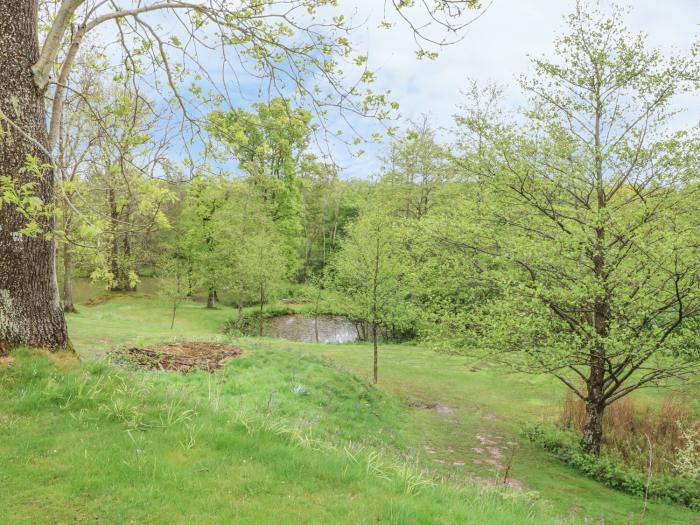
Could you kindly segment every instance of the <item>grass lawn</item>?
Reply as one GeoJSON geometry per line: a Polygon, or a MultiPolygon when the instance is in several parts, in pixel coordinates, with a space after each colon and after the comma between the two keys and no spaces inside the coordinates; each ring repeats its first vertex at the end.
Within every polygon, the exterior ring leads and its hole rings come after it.
{"type": "MultiPolygon", "coordinates": [[[[518,438],[522,424],[555,419],[565,393],[558,383],[545,377],[509,373],[499,368],[476,364],[464,357],[440,355],[425,349],[402,345],[380,347],[380,388],[406,400],[410,408],[404,435],[407,441],[417,444],[425,460],[434,468],[458,476],[466,469],[484,478],[503,476],[503,465],[512,453],[512,477],[529,490],[534,490],[551,503],[557,511],[602,520],[606,523],[639,523],[643,502],[639,499],[605,487],[599,483],[582,476],[535,446],[518,438]],[[494,448],[504,457],[488,463],[495,457],[488,451],[494,448]]],[[[286,349],[304,354],[321,355],[367,381],[371,376],[371,348],[365,345],[329,346],[314,345],[310,348],[284,342],[270,342],[275,348],[286,349]]],[[[649,506],[643,523],[672,524],[700,523],[700,515],[681,507],[657,503],[649,506]]],[[[654,402],[654,394],[644,394],[649,402],[654,402]]],[[[657,393],[659,399],[666,395],[657,393]]]]}
{"type": "MultiPolygon", "coordinates": [[[[583,477],[517,437],[521,424],[555,417],[564,391],[547,377],[516,375],[460,357],[437,354],[408,344],[380,348],[380,386],[370,387],[370,345],[312,345],[269,339],[243,338],[235,341],[247,352],[212,376],[200,372],[187,375],[114,370],[95,358],[111,347],[177,340],[225,340],[220,327],[236,313],[231,309],[208,310],[193,302],[180,306],[174,329],[170,330],[169,305],[159,299],[130,295],[92,306],[80,306],[78,314],[69,316],[71,335],[83,365],[20,352],[11,368],[0,365],[0,452],[3,523],[446,523],[611,523],[681,524],[700,523],[700,516],[686,509],[654,502],[641,517],[643,502],[583,477]],[[501,478],[512,454],[512,470],[507,481],[521,489],[492,490],[491,481],[501,478]],[[446,479],[444,483],[426,484],[432,478],[446,479]]],[[[660,394],[651,393],[646,398],[653,403],[660,394]]]]}
{"type": "MultiPolygon", "coordinates": [[[[284,381],[271,404],[256,404],[256,389],[248,390],[259,379],[280,379],[281,363],[270,354],[251,355],[225,369],[228,381],[220,384],[222,393],[214,399],[206,395],[210,378],[204,372],[190,375],[123,372],[102,364],[85,365],[19,350],[0,373],[0,385],[4,394],[0,402],[0,470],[2,524],[55,524],[82,523],[187,524],[242,523],[258,524],[469,523],[502,524],[555,522],[548,510],[516,494],[503,494],[475,486],[460,488],[437,484],[426,485],[413,471],[400,470],[357,447],[347,452],[294,433],[292,427],[280,423],[288,411],[312,411],[327,392],[315,391],[314,377],[349,404],[362,403],[367,410],[357,411],[346,431],[350,436],[374,430],[372,411],[394,403],[378,392],[371,392],[344,373],[329,378],[323,365],[312,363],[300,378],[309,383],[308,400],[301,402],[284,381]]],[[[283,363],[306,364],[306,358],[294,358],[283,363]]]]}

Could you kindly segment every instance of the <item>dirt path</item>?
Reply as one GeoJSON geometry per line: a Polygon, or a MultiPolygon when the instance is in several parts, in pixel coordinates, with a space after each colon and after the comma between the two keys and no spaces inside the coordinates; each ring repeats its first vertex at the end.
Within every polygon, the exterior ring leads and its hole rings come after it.
{"type": "MultiPolygon", "coordinates": [[[[519,445],[515,439],[489,429],[472,430],[462,423],[458,409],[439,400],[435,402],[415,401],[410,403],[411,407],[433,411],[438,418],[437,424],[448,430],[451,435],[457,434],[458,438],[457,443],[474,443],[478,445],[467,448],[429,441],[422,444],[425,461],[450,477],[464,476],[474,481],[492,484],[503,484],[516,488],[524,488],[523,482],[513,477],[512,472],[513,465],[519,445]]],[[[488,413],[484,416],[484,422],[492,423],[502,419],[494,414],[488,413]]]]}

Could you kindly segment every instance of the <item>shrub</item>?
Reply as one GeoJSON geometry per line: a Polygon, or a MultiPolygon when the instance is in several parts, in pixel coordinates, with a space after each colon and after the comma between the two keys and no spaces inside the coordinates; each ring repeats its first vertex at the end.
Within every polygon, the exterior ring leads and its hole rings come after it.
{"type": "MultiPolygon", "coordinates": [[[[683,428],[693,431],[700,431],[700,421],[694,414],[685,399],[676,395],[669,395],[657,411],[648,407],[640,408],[631,397],[622,398],[606,408],[604,419],[604,446],[607,452],[618,457],[628,464],[644,470],[648,468],[648,452],[650,442],[653,449],[655,460],[653,466],[655,473],[671,473],[678,460],[678,453],[689,445],[686,435],[682,432],[683,428]]],[[[582,434],[585,421],[585,404],[570,391],[564,402],[561,420],[561,424],[564,429],[582,434]]]]}
{"type": "Polygon", "coordinates": [[[694,510],[700,510],[700,481],[662,474],[658,474],[649,478],[648,473],[628,465],[618,458],[611,455],[604,454],[599,457],[585,452],[581,442],[573,434],[542,425],[535,425],[524,428],[523,433],[528,440],[538,444],[565,463],[591,478],[601,482],[607,486],[640,497],[646,496],[652,500],[661,500],[686,506],[694,510]]]}
{"type": "Polygon", "coordinates": [[[678,425],[685,442],[685,446],[678,451],[676,461],[674,465],[675,470],[682,476],[694,480],[700,480],[700,429],[696,429],[684,426],[680,424],[678,425]]]}

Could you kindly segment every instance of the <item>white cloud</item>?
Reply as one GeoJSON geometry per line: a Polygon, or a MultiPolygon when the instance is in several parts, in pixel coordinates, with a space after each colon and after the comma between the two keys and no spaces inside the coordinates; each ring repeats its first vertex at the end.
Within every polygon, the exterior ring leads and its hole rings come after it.
{"type": "MultiPolygon", "coordinates": [[[[391,89],[394,99],[400,103],[404,118],[415,119],[425,112],[431,115],[434,126],[449,127],[457,106],[464,100],[460,93],[466,86],[469,78],[482,82],[494,80],[506,86],[506,98],[510,105],[516,106],[523,102],[513,78],[529,71],[529,56],[549,55],[555,37],[566,29],[563,17],[574,7],[574,0],[495,0],[489,9],[467,29],[462,41],[442,50],[438,59],[417,61],[411,33],[407,27],[399,25],[388,31],[376,28],[383,12],[383,0],[360,0],[347,4],[348,12],[357,11],[357,20],[370,13],[368,23],[356,36],[360,52],[368,50],[371,66],[377,70],[379,88],[391,89]]],[[[698,33],[700,18],[700,2],[696,0],[636,0],[626,22],[632,31],[643,31],[648,34],[649,44],[667,51],[688,49],[698,33]]],[[[680,102],[689,109],[684,114],[685,124],[697,123],[700,112],[700,101],[698,96],[688,96],[680,102]]],[[[350,176],[364,176],[377,168],[378,162],[368,158],[353,163],[346,169],[350,176]]]]}
{"type": "MultiPolygon", "coordinates": [[[[463,100],[462,92],[471,78],[480,82],[495,81],[505,86],[506,102],[514,107],[524,103],[523,98],[514,79],[517,75],[529,72],[530,56],[549,55],[556,36],[565,30],[564,16],[573,9],[576,0],[493,0],[486,12],[469,26],[460,42],[442,49],[437,60],[416,60],[416,48],[411,30],[394,16],[395,27],[387,31],[378,27],[385,13],[385,0],[342,0],[340,8],[359,25],[354,37],[357,53],[368,53],[371,68],[377,72],[376,90],[391,90],[393,99],[400,103],[403,119],[416,120],[423,114],[429,114],[434,127],[450,128],[452,117],[463,100]]],[[[634,6],[626,21],[632,30],[647,32],[650,44],[666,51],[687,49],[700,31],[700,0],[634,0],[634,6]]],[[[234,81],[234,73],[242,73],[243,81],[247,77],[235,64],[222,71],[220,53],[201,49],[200,60],[211,73],[213,84],[207,87],[222,88],[224,78],[232,92],[232,103],[246,107],[259,98],[258,81],[249,78],[239,90],[234,81]]],[[[368,153],[359,159],[350,157],[342,147],[337,147],[336,159],[344,169],[345,176],[368,177],[377,171],[383,146],[367,146],[368,153]]],[[[680,102],[689,109],[680,116],[684,125],[697,123],[700,112],[700,97],[688,96],[680,102]]],[[[153,20],[184,40],[185,36],[167,15],[151,14],[153,20]]],[[[366,136],[379,129],[375,122],[366,120],[355,122],[366,136]]],[[[192,111],[200,117],[211,108],[193,106],[192,111]]],[[[110,41],[114,39],[113,30],[105,30],[101,40],[110,41]]],[[[337,119],[332,124],[337,127],[341,122],[337,119]]],[[[610,1],[600,0],[603,7],[610,1]]]]}

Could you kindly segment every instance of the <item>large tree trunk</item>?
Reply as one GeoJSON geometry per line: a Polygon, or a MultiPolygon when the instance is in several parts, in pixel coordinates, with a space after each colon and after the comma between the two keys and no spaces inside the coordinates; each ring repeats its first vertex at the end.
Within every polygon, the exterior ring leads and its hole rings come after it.
{"type": "Polygon", "coordinates": [[[583,435],[584,446],[586,451],[597,456],[600,455],[603,432],[603,420],[605,404],[601,402],[589,401],[586,402],[586,418],[584,426],[583,435]]]}
{"type": "MultiPolygon", "coordinates": [[[[27,183],[35,183],[34,192],[46,205],[54,202],[54,185],[53,170],[47,169],[42,178],[22,170],[29,155],[36,157],[43,163],[49,163],[46,115],[44,103],[44,93],[35,86],[31,69],[38,58],[37,19],[37,0],[1,0],[0,5],[0,73],[0,179],[7,177],[17,188],[27,183]]],[[[0,353],[6,352],[13,346],[22,345],[55,349],[69,346],[66,326],[59,298],[55,264],[55,242],[52,236],[25,237],[19,233],[28,221],[17,210],[15,206],[5,204],[0,211],[0,353]]],[[[54,218],[40,218],[39,223],[44,232],[51,233],[54,227],[54,218]]]]}
{"type": "Polygon", "coordinates": [[[77,312],[73,301],[72,290],[71,271],[72,261],[72,253],[69,242],[64,239],[63,248],[63,308],[64,312],[75,313],[77,312]]]}

